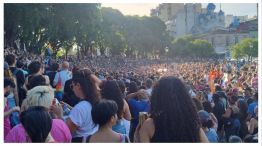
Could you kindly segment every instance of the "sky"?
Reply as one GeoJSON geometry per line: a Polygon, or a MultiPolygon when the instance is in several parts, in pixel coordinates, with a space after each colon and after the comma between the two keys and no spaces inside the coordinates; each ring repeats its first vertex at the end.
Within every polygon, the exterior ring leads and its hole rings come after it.
{"type": "MultiPolygon", "coordinates": [[[[158,5],[158,3],[149,3],[145,4],[141,3],[123,4],[106,3],[102,3],[102,7],[112,7],[112,8],[120,10],[124,15],[134,15],[145,16],[143,15],[149,16],[150,14],[150,10],[157,7],[158,5]]],[[[226,15],[228,14],[232,14],[236,16],[241,16],[248,15],[249,17],[253,17],[257,12],[257,8],[256,4],[248,3],[243,4],[239,3],[223,3],[225,4],[221,4],[221,9],[224,11],[226,15]]],[[[220,5],[219,3],[215,3],[216,7],[215,12],[219,11],[220,5]]],[[[202,7],[206,7],[208,3],[204,3],[203,2],[202,7]]]]}

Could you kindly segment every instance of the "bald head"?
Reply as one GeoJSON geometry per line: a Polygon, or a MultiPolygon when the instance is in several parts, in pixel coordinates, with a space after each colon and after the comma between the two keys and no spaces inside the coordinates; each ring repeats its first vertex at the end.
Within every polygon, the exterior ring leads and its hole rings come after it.
{"type": "Polygon", "coordinates": [[[62,63],[62,69],[69,69],[69,62],[65,61],[62,63]]]}

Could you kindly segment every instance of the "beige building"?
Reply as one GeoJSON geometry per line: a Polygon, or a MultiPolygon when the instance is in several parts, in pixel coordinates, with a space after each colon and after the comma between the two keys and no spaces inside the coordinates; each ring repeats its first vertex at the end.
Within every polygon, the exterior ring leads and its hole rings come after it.
{"type": "Polygon", "coordinates": [[[155,9],[151,10],[151,16],[155,16],[159,17],[162,21],[164,21],[167,27],[167,31],[169,31],[170,35],[174,37],[174,38],[182,36],[189,34],[201,34],[206,32],[214,28],[215,27],[224,27],[225,25],[225,18],[224,13],[221,9],[218,13],[214,11],[216,6],[212,3],[208,4],[207,8],[202,8],[202,5],[199,3],[174,4],[170,4],[164,3],[166,4],[161,4],[155,9]]]}
{"type": "Polygon", "coordinates": [[[182,3],[162,3],[164,4],[160,4],[156,9],[152,9],[151,12],[151,16],[156,16],[160,18],[161,20],[165,22],[172,19],[172,17],[174,17],[178,11],[183,10],[184,8],[184,4],[182,3]]]}
{"type": "Polygon", "coordinates": [[[215,30],[208,33],[200,35],[197,38],[206,40],[210,42],[214,48],[216,53],[218,54],[222,54],[226,53],[231,46],[234,45],[240,41],[245,38],[250,38],[249,33],[244,33],[230,32],[227,30],[215,30]]]}
{"type": "Polygon", "coordinates": [[[258,36],[258,19],[251,19],[251,20],[240,23],[238,27],[236,28],[229,28],[229,27],[225,29],[221,28],[214,29],[214,30],[204,34],[198,35],[197,38],[202,39],[204,39],[210,42],[214,48],[216,53],[221,54],[226,53],[230,47],[241,41],[242,39],[247,38],[257,38],[258,36]]]}

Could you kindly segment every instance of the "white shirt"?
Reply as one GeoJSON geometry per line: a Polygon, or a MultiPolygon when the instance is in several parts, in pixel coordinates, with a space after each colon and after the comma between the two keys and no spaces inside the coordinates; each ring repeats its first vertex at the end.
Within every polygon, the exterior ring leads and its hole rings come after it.
{"type": "Polygon", "coordinates": [[[57,73],[56,73],[55,77],[53,81],[53,84],[55,87],[58,82],[59,76],[60,75],[62,82],[62,86],[64,87],[62,87],[64,90],[65,83],[66,81],[72,78],[72,73],[70,71],[66,70],[63,70],[61,71],[57,73]]]}
{"type": "Polygon", "coordinates": [[[152,92],[152,88],[150,88],[145,91],[151,96],[152,92]]]}
{"type": "Polygon", "coordinates": [[[85,137],[89,135],[94,134],[98,129],[98,125],[95,125],[93,122],[91,114],[92,106],[88,101],[82,101],[73,107],[73,108],[70,112],[69,117],[74,124],[78,127],[75,133],[72,134],[72,137],[85,137]]]}

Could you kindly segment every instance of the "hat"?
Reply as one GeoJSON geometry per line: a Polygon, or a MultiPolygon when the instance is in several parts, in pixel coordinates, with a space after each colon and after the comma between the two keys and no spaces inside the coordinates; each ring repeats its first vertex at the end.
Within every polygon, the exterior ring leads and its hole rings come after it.
{"type": "Polygon", "coordinates": [[[200,110],[199,112],[198,110],[198,114],[201,122],[207,122],[210,118],[209,113],[204,110],[200,110]]]}
{"type": "Polygon", "coordinates": [[[9,66],[7,62],[4,62],[4,70],[8,70],[9,68],[9,66]]]}

